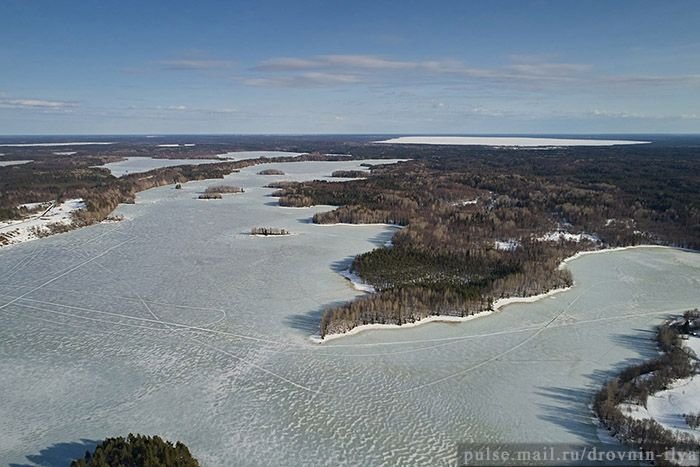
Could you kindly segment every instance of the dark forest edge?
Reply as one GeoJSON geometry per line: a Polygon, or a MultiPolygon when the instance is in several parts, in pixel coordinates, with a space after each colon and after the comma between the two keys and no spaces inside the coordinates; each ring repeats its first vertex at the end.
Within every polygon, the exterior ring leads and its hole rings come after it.
{"type": "MultiPolygon", "coordinates": [[[[661,355],[650,361],[627,367],[615,377],[606,382],[595,396],[593,406],[594,411],[603,426],[615,437],[621,441],[639,448],[645,452],[653,452],[656,458],[656,465],[676,465],[665,459],[665,453],[672,449],[681,452],[693,452],[700,455],[700,443],[692,436],[681,434],[665,428],[653,419],[639,420],[624,414],[619,405],[623,403],[638,403],[646,407],[648,397],[667,388],[673,381],[689,377],[698,372],[697,355],[683,345],[682,335],[687,335],[699,328],[700,312],[696,309],[684,313],[682,320],[675,319],[669,320],[658,327],[655,338],[661,355]]],[[[686,421],[691,427],[699,415],[686,413],[686,421]]]]}

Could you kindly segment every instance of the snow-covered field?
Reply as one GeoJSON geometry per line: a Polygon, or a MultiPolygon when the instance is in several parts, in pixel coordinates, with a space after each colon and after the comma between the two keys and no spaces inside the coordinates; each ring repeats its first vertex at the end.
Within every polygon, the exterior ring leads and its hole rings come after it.
{"type": "Polygon", "coordinates": [[[380,141],[376,141],[376,143],[392,144],[416,144],[439,145],[479,145],[505,147],[509,146],[516,147],[535,147],[588,146],[605,146],[635,144],[648,144],[648,141],[619,140],[593,139],[573,139],[551,138],[517,137],[473,137],[451,136],[406,136],[380,141]]]}
{"type": "MultiPolygon", "coordinates": [[[[45,211],[41,211],[29,216],[22,220],[0,221],[0,235],[5,241],[0,240],[0,247],[21,243],[39,238],[38,234],[47,230],[48,226],[52,224],[70,224],[72,221],[72,213],[80,209],[86,208],[82,199],[70,199],[58,205],[53,205],[53,203],[47,203],[50,207],[45,211]]],[[[34,209],[43,203],[31,203],[24,205],[27,209],[34,209]]]]}
{"type": "Polygon", "coordinates": [[[128,219],[117,224],[99,224],[0,251],[0,421],[0,464],[64,465],[69,457],[82,455],[94,440],[130,432],[153,433],[184,441],[205,466],[312,465],[454,465],[457,442],[549,442],[598,444],[597,428],[587,407],[600,384],[623,366],[656,354],[647,332],[670,313],[697,306],[700,296],[700,259],[697,254],[662,248],[645,248],[582,256],[570,262],[576,286],[533,303],[515,303],[466,323],[435,323],[391,331],[367,331],[318,345],[311,342],[322,308],[361,295],[339,274],[354,255],[385,244],[396,230],[385,226],[318,226],[308,222],[312,215],[330,207],[281,209],[264,186],[271,178],[256,173],[267,167],[286,172],[280,179],[299,180],[326,176],[334,170],[353,170],[363,161],[272,163],[231,174],[224,182],[243,187],[246,192],[211,203],[196,201],[196,194],[222,180],[185,183],[180,191],[168,185],[138,194],[135,205],[121,205],[115,213],[128,219]],[[296,234],[269,241],[249,236],[250,228],[259,225],[288,229],[296,234]]]}

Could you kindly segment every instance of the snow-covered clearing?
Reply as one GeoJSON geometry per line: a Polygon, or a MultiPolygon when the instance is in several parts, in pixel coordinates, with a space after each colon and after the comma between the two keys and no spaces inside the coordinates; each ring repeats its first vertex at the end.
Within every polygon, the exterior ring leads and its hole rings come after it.
{"type": "MultiPolygon", "coordinates": [[[[68,225],[72,223],[72,213],[78,210],[86,208],[82,199],[70,199],[58,205],[51,204],[46,211],[31,214],[27,218],[20,220],[4,221],[0,222],[0,247],[21,243],[39,238],[42,233],[48,233],[48,225],[56,224],[68,225]]],[[[46,203],[31,203],[23,205],[29,209],[34,209],[46,203]]]]}

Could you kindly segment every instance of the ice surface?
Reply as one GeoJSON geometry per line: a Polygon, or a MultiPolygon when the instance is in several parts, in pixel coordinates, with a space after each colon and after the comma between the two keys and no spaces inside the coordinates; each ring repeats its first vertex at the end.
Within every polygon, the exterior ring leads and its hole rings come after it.
{"type": "Polygon", "coordinates": [[[156,159],[148,157],[128,157],[124,160],[105,164],[98,167],[109,169],[112,174],[117,177],[134,173],[143,173],[155,169],[165,167],[169,167],[181,165],[193,165],[217,163],[221,163],[221,160],[213,159],[156,159]]]}
{"type": "Polygon", "coordinates": [[[575,139],[547,138],[519,137],[470,137],[448,136],[410,136],[394,138],[388,140],[378,141],[375,143],[394,144],[421,144],[444,145],[479,145],[505,147],[507,146],[518,147],[587,146],[605,146],[635,144],[647,144],[650,142],[645,141],[617,140],[575,139]]]}
{"type": "Polygon", "coordinates": [[[272,180],[300,180],[329,175],[334,170],[355,170],[362,161],[274,163],[244,169],[225,178],[246,192],[208,203],[195,199],[199,191],[223,181],[187,182],[179,191],[168,185],[138,194],[136,204],[120,206],[115,214],[126,217],[122,223],[97,225],[0,251],[0,421],[0,464],[48,463],[50,453],[81,456],[87,441],[131,432],[154,433],[185,442],[205,466],[314,465],[453,465],[458,442],[597,442],[597,430],[588,407],[600,383],[628,363],[656,354],[648,332],[670,313],[697,306],[700,296],[700,255],[663,248],[635,249],[580,257],[569,263],[577,283],[572,289],[530,304],[513,304],[496,313],[464,323],[433,323],[400,330],[368,331],[317,345],[307,339],[316,332],[321,308],[361,295],[340,275],[354,255],[383,245],[396,230],[385,226],[318,226],[308,222],[313,214],[329,207],[282,209],[264,186],[272,180]],[[252,226],[284,227],[294,234],[271,241],[247,235],[252,226]],[[256,175],[263,168],[283,169],[285,176],[273,177],[256,175]]]}
{"type": "Polygon", "coordinates": [[[12,160],[10,161],[0,161],[0,167],[4,167],[9,166],[26,164],[34,161],[30,160],[12,160]]]}

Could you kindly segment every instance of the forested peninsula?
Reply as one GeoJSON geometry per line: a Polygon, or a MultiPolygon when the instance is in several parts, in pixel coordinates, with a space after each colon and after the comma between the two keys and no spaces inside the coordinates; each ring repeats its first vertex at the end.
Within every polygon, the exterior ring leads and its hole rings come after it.
{"type": "Polygon", "coordinates": [[[696,150],[640,148],[562,148],[543,150],[436,148],[408,148],[397,146],[384,150],[394,157],[414,157],[410,162],[373,167],[368,179],[339,183],[320,181],[286,184],[276,194],[283,206],[337,205],[338,209],[314,215],[313,222],[320,224],[347,223],[386,223],[406,226],[393,236],[392,245],[357,256],[349,269],[378,292],[324,311],[320,323],[320,337],[345,332],[364,324],[407,324],[433,315],[466,316],[492,308],[494,301],[506,297],[527,297],[572,285],[570,271],[558,267],[562,260],[580,251],[644,244],[653,244],[695,248],[700,247],[700,195],[693,187],[694,174],[700,173],[700,159],[696,150]]]}

